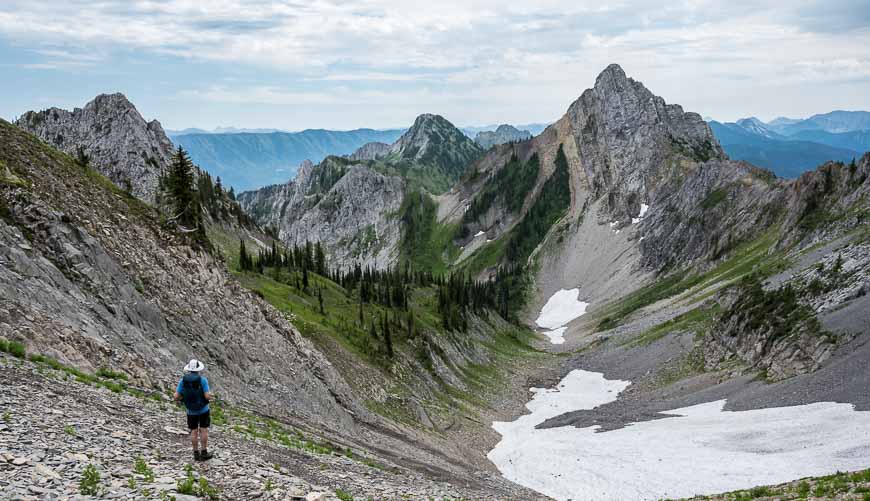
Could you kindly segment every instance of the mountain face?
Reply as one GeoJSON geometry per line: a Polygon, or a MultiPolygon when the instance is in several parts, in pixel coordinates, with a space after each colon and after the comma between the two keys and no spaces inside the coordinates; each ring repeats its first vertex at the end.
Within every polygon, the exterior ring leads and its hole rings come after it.
{"type": "Polygon", "coordinates": [[[593,198],[608,194],[608,204],[613,212],[636,215],[640,203],[647,199],[647,187],[659,178],[661,167],[669,152],[677,151],[699,162],[725,158],[724,153],[707,125],[698,114],[684,112],[679,105],[666,104],[662,98],[655,96],[640,83],[626,77],[622,69],[612,64],[599,75],[593,88],[584,92],[568,109],[567,115],[593,198]]]}
{"type": "Polygon", "coordinates": [[[38,112],[31,111],[26,113],[16,122],[17,126],[39,137],[44,141],[62,151],[74,156],[81,150],[89,157],[92,165],[122,189],[129,189],[136,196],[148,202],[155,202],[159,177],[169,163],[174,148],[157,120],[146,122],[123,94],[102,94],[84,106],[71,111],[54,108],[38,112]]]}
{"type": "Polygon", "coordinates": [[[411,172],[416,176],[422,176],[431,181],[425,186],[434,192],[445,190],[462,175],[467,167],[482,154],[481,148],[448,121],[439,115],[423,114],[416,119],[412,127],[397,140],[383,157],[383,162],[397,166],[400,172],[411,172]]]}
{"type": "Polygon", "coordinates": [[[361,129],[349,131],[333,131],[316,129],[299,132],[192,134],[186,134],[173,137],[173,141],[186,149],[195,163],[216,177],[220,177],[224,185],[234,187],[236,191],[249,190],[272,184],[284,183],[295,176],[297,167],[304,159],[316,163],[329,155],[341,155],[350,154],[368,142],[380,142],[393,143],[405,130],[380,131],[369,129],[361,129]]]}
{"type": "Polygon", "coordinates": [[[362,146],[353,153],[347,156],[348,159],[356,161],[374,160],[386,154],[390,149],[390,145],[385,143],[375,142],[371,142],[362,146]]]}
{"type": "Polygon", "coordinates": [[[530,139],[532,136],[531,132],[525,130],[521,131],[510,125],[502,124],[494,131],[484,131],[478,132],[474,140],[482,148],[486,150],[495,145],[502,144],[510,142],[530,139]]]}
{"type": "Polygon", "coordinates": [[[307,242],[319,242],[325,247],[333,265],[347,269],[358,262],[380,269],[388,268],[396,262],[401,231],[398,220],[394,215],[400,208],[405,197],[406,184],[401,177],[382,174],[365,164],[338,157],[329,156],[317,166],[307,165],[302,167],[294,180],[286,184],[271,186],[239,195],[238,200],[242,207],[262,226],[276,228],[279,239],[288,245],[303,245],[307,242]]]}

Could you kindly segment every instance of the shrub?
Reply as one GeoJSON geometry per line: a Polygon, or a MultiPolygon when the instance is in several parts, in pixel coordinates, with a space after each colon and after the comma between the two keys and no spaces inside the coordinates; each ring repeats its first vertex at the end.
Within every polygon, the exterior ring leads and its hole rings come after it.
{"type": "Polygon", "coordinates": [[[99,494],[100,488],[100,475],[93,464],[88,464],[84,469],[82,478],[79,485],[79,490],[82,495],[95,496],[99,494]]]}
{"type": "Polygon", "coordinates": [[[22,343],[14,341],[9,341],[4,343],[3,350],[8,353],[15,357],[23,359],[26,358],[26,351],[25,347],[22,343]]]}
{"type": "Polygon", "coordinates": [[[145,483],[154,483],[155,475],[153,471],[147,464],[142,456],[136,458],[134,465],[134,472],[143,476],[145,483]]]}
{"type": "Polygon", "coordinates": [[[342,489],[338,488],[335,492],[336,497],[340,500],[343,501],[354,501],[354,497],[350,494],[342,489]]]}

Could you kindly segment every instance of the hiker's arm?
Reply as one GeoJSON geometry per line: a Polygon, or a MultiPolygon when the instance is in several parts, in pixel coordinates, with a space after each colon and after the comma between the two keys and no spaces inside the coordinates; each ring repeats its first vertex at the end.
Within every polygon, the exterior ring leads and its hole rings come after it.
{"type": "Polygon", "coordinates": [[[211,401],[212,397],[212,395],[210,392],[206,392],[205,391],[204,396],[206,400],[207,401],[211,401]]]}
{"type": "Polygon", "coordinates": [[[173,399],[173,400],[177,400],[176,401],[181,399],[181,397],[180,393],[176,391],[174,394],[173,399]]]}

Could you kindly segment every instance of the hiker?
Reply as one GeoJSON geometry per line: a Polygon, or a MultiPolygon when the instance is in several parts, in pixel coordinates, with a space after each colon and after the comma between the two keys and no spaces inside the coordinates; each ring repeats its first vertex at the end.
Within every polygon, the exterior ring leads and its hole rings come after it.
{"type": "Polygon", "coordinates": [[[184,368],[185,373],[178,385],[174,396],[174,400],[182,400],[187,410],[187,422],[191,437],[195,461],[207,461],[213,457],[208,451],[208,430],[210,422],[209,402],[211,398],[208,381],[201,373],[205,369],[204,364],[193,358],[184,368]]]}

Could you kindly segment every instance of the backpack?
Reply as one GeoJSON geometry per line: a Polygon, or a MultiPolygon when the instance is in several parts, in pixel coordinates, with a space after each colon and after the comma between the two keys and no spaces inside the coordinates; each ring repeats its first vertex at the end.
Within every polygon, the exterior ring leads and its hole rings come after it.
{"type": "Polygon", "coordinates": [[[182,395],[184,404],[188,411],[196,413],[202,410],[208,403],[205,397],[201,382],[201,376],[198,374],[187,374],[183,377],[182,384],[182,395]]]}

